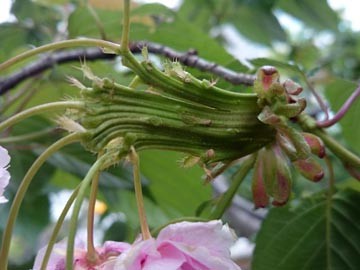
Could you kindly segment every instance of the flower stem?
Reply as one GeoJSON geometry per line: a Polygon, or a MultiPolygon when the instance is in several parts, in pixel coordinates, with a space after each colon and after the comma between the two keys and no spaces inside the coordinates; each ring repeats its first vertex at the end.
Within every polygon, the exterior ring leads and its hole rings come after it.
{"type": "Polygon", "coordinates": [[[10,246],[11,242],[11,238],[14,226],[21,204],[28,188],[34,176],[43,164],[49,157],[51,155],[63,147],[71,143],[79,141],[82,135],[81,133],[73,133],[59,140],[44,151],[36,160],[27,172],[22,181],[18,189],[11,207],[9,214],[8,220],[3,234],[2,243],[0,254],[0,269],[4,270],[7,269],[8,259],[10,246]]]}
{"type": "Polygon", "coordinates": [[[343,117],[350,108],[351,106],[356,100],[359,97],[360,93],[360,85],[351,95],[346,101],[341,108],[335,115],[332,119],[327,119],[323,121],[319,121],[316,123],[318,127],[320,127],[324,128],[329,127],[335,124],[340,121],[342,117],[343,117]]]}
{"type": "Polygon", "coordinates": [[[251,156],[246,159],[245,159],[240,168],[234,176],[233,178],[234,178],[230,186],[226,192],[222,195],[219,201],[216,206],[215,210],[210,215],[209,219],[220,219],[223,215],[226,210],[229,206],[240,185],[249,171],[252,167],[255,161],[255,158],[252,154],[251,156]]]}
{"type": "Polygon", "coordinates": [[[55,245],[57,237],[67,214],[70,208],[77,196],[79,189],[79,185],[73,192],[64,207],[56,223],[50,238],[45,252],[44,255],[40,269],[41,270],[46,270],[49,259],[54,245],[55,245]]]}
{"type": "Polygon", "coordinates": [[[331,265],[331,245],[328,243],[331,243],[331,233],[332,213],[332,201],[334,193],[334,188],[335,182],[333,166],[328,156],[325,156],[325,161],[329,171],[329,175],[328,190],[326,201],[326,243],[327,241],[326,250],[326,259],[327,265],[331,265]]]}
{"type": "Polygon", "coordinates": [[[36,106],[16,114],[13,116],[4,121],[0,124],[0,131],[5,129],[15,124],[20,121],[37,114],[54,111],[62,109],[62,110],[71,108],[76,109],[85,109],[85,103],[80,101],[62,101],[60,102],[56,102],[48,103],[36,106]]]}
{"type": "Polygon", "coordinates": [[[123,52],[129,52],[129,41],[130,23],[130,0],[124,0],[124,5],[123,3],[124,8],[123,17],[123,26],[121,39],[121,43],[120,50],[123,52]]]}
{"type": "Polygon", "coordinates": [[[356,168],[360,168],[360,159],[358,156],[347,149],[322,129],[316,126],[316,122],[313,118],[306,114],[301,114],[298,119],[299,119],[299,123],[304,130],[304,131],[308,131],[316,135],[321,138],[325,145],[339,158],[340,158],[343,163],[348,164],[356,168]]]}
{"type": "Polygon", "coordinates": [[[55,128],[47,128],[42,130],[22,135],[6,137],[7,138],[0,138],[0,145],[12,143],[27,142],[42,138],[43,137],[48,136],[51,134],[55,134],[55,128]]]}
{"type": "Polygon", "coordinates": [[[141,229],[143,240],[150,239],[151,237],[151,233],[150,233],[146,218],[144,203],[144,199],[143,199],[141,182],[139,170],[140,170],[140,165],[139,158],[133,146],[132,148],[131,146],[130,159],[133,165],[133,172],[135,193],[138,211],[141,228],[141,229]]]}
{"type": "Polygon", "coordinates": [[[77,228],[78,218],[80,211],[81,206],[83,201],[85,197],[86,190],[92,180],[101,168],[105,162],[108,157],[109,156],[105,154],[98,159],[93,165],[88,172],[81,184],[77,196],[74,206],[70,221],[68,238],[66,256],[66,270],[73,270],[73,263],[74,251],[75,239],[77,228]]]}
{"type": "Polygon", "coordinates": [[[87,222],[87,256],[88,260],[92,262],[96,262],[98,258],[98,255],[95,249],[94,242],[94,236],[93,238],[94,230],[94,216],[96,200],[100,175],[99,171],[97,171],[94,176],[91,186],[91,188],[89,200],[89,204],[87,222]]]}
{"type": "Polygon", "coordinates": [[[42,53],[54,50],[72,47],[92,46],[97,47],[101,47],[112,52],[116,54],[120,52],[120,45],[115,43],[98,39],[93,39],[85,38],[83,39],[72,39],[53,43],[41,46],[18,55],[0,64],[0,71],[4,70],[9,67],[15,64],[28,58],[36,55],[42,53]]]}

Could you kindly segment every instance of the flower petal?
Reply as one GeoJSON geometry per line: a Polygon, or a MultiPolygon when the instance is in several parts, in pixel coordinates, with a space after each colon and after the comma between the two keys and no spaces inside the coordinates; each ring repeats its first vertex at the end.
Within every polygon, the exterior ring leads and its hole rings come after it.
{"type": "Polygon", "coordinates": [[[4,168],[5,167],[9,164],[10,160],[10,157],[7,150],[4,148],[0,146],[0,167],[4,168]]]}

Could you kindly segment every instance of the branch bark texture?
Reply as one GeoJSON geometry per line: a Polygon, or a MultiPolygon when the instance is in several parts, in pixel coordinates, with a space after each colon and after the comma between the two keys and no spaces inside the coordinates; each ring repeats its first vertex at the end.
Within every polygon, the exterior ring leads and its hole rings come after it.
{"type": "MultiPolygon", "coordinates": [[[[0,78],[0,96],[16,86],[23,81],[29,78],[37,75],[57,65],[70,62],[78,61],[81,59],[86,59],[86,61],[91,61],[108,59],[109,60],[114,59],[117,55],[105,53],[100,48],[89,48],[85,49],[75,49],[58,51],[45,55],[36,61],[13,73],[6,77],[0,78]]],[[[212,62],[200,58],[195,50],[190,50],[186,52],[180,52],[166,46],[160,44],[149,42],[139,41],[130,44],[130,49],[132,53],[141,53],[142,48],[146,46],[149,53],[163,56],[173,61],[178,61],[184,65],[198,69],[202,71],[211,73],[235,85],[252,85],[255,78],[253,75],[238,73],[212,62]]]]}

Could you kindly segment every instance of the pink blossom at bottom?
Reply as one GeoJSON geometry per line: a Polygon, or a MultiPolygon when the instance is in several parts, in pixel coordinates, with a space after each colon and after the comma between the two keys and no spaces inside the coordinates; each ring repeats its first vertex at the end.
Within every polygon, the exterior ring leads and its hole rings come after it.
{"type": "Polygon", "coordinates": [[[240,267],[233,262],[230,257],[230,246],[234,243],[235,237],[227,225],[223,225],[221,221],[211,221],[209,222],[182,222],[170,225],[166,227],[161,231],[156,239],[150,239],[143,241],[136,241],[129,250],[122,253],[116,260],[114,267],[117,270],[224,270],[240,270],[240,267]]]}
{"type": "MultiPolygon", "coordinates": [[[[221,221],[211,221],[207,222],[182,222],[169,225],[162,229],[157,238],[151,238],[147,240],[138,239],[131,245],[127,243],[106,241],[103,246],[96,249],[100,259],[95,263],[90,263],[87,259],[86,247],[83,242],[77,240],[75,244],[74,259],[73,269],[76,270],[240,270],[240,267],[233,262],[230,257],[230,248],[235,240],[235,236],[227,225],[223,225],[221,221]]],[[[65,270],[66,250],[66,239],[55,245],[48,264],[47,270],[65,270]]],[[[39,251],[36,258],[33,270],[39,270],[45,253],[45,247],[39,251]]]]}
{"type": "MultiPolygon", "coordinates": [[[[106,241],[102,247],[95,248],[98,254],[99,260],[95,263],[91,263],[87,260],[87,256],[86,245],[81,241],[77,239],[75,243],[73,270],[113,270],[114,266],[115,260],[119,254],[131,247],[131,245],[127,243],[120,242],[106,241]]],[[[46,269],[51,270],[65,270],[67,241],[67,239],[65,239],[55,245],[52,252],[46,269]]],[[[33,270],[40,270],[44,255],[46,251],[46,247],[43,247],[38,253],[36,257],[34,265],[33,270]]]]}
{"type": "Polygon", "coordinates": [[[0,203],[5,203],[8,201],[3,195],[4,192],[6,187],[8,184],[10,179],[10,175],[8,171],[7,170],[8,165],[10,161],[10,157],[7,150],[4,148],[0,146],[0,203]]]}

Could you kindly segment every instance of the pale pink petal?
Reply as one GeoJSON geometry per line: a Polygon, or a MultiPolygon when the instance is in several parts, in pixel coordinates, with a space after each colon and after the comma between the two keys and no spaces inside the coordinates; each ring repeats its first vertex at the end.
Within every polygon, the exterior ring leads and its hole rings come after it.
{"type": "MultiPolygon", "coordinates": [[[[47,267],[47,269],[61,270],[65,269],[66,246],[66,244],[67,240],[65,239],[54,245],[47,267]]],[[[40,270],[44,255],[45,255],[46,250],[47,246],[45,246],[39,251],[35,259],[33,270],[40,270]]]]}
{"type": "Polygon", "coordinates": [[[102,247],[98,249],[102,251],[98,253],[109,255],[114,254],[119,254],[131,248],[131,246],[129,243],[121,242],[110,241],[106,241],[102,247]]]}
{"type": "Polygon", "coordinates": [[[170,247],[157,249],[161,256],[153,257],[149,256],[146,261],[145,261],[142,269],[145,270],[154,270],[181,269],[180,267],[186,262],[186,258],[185,258],[184,254],[177,249],[170,246],[168,246],[170,247]]]}
{"type": "Polygon", "coordinates": [[[6,187],[8,184],[10,179],[10,175],[6,168],[5,167],[9,164],[10,160],[10,157],[6,149],[0,146],[0,203],[4,203],[8,201],[3,195],[4,192],[6,187]]]}
{"type": "Polygon", "coordinates": [[[200,247],[206,248],[211,251],[212,254],[220,256],[230,256],[229,248],[235,241],[235,235],[231,231],[227,225],[223,225],[221,221],[215,221],[203,222],[182,222],[170,225],[164,228],[158,235],[157,240],[158,245],[165,241],[169,241],[178,243],[182,243],[189,247],[189,249],[199,246],[200,247]]]}
{"type": "Polygon", "coordinates": [[[7,149],[4,148],[0,146],[0,167],[4,168],[8,165],[10,161],[10,157],[8,153],[7,149]]]}
{"type": "Polygon", "coordinates": [[[119,256],[115,265],[114,269],[119,270],[142,270],[142,264],[147,260],[149,256],[155,258],[160,258],[160,253],[156,249],[156,243],[154,239],[149,239],[145,241],[137,241],[133,244],[131,248],[126,251],[119,256]]]}

